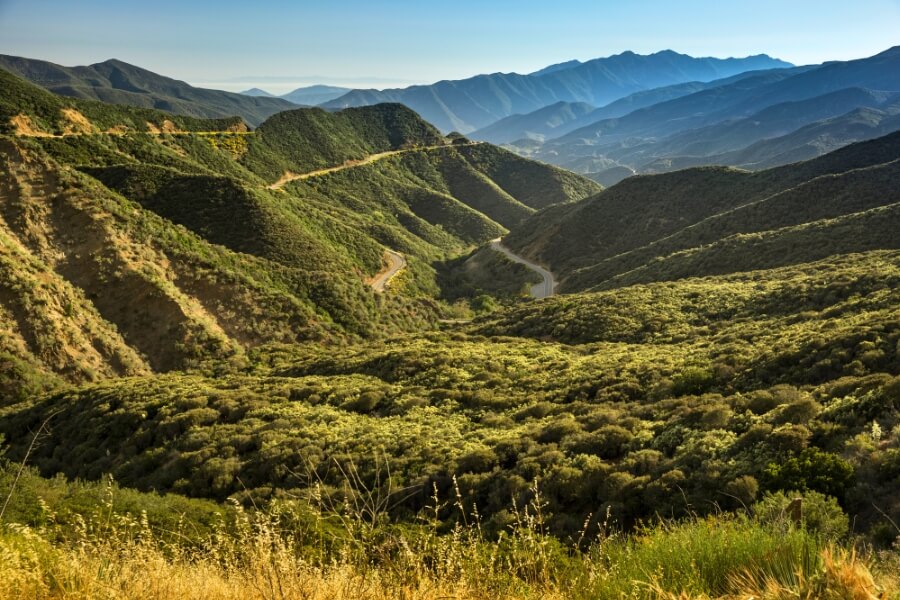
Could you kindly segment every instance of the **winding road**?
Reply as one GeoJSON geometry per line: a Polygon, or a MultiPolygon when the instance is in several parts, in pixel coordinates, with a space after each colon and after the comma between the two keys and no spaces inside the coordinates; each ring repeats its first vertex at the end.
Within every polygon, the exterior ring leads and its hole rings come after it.
{"type": "Polygon", "coordinates": [[[530,288],[530,292],[533,297],[537,299],[545,298],[554,295],[555,291],[556,283],[554,276],[549,270],[514,253],[510,250],[502,245],[502,238],[497,238],[490,241],[490,247],[495,250],[503,254],[512,261],[523,265],[541,276],[542,282],[535,285],[530,288]]]}
{"type": "Polygon", "coordinates": [[[385,291],[387,285],[391,279],[407,266],[407,262],[404,256],[394,251],[386,249],[385,256],[388,260],[388,265],[376,274],[369,283],[374,290],[380,293],[385,291]]]}
{"type": "MultiPolygon", "coordinates": [[[[350,160],[340,165],[300,174],[286,171],[280,179],[267,187],[274,190],[279,189],[289,182],[306,179],[331,173],[354,167],[370,164],[379,160],[411,151],[407,149],[405,150],[398,150],[388,151],[367,156],[366,158],[359,160],[350,160]]],[[[420,150],[426,150],[430,148],[420,148],[420,150]]]]}
{"type": "Polygon", "coordinates": [[[349,160],[340,165],[299,174],[287,171],[275,182],[267,186],[268,189],[275,190],[281,189],[284,185],[290,182],[328,174],[340,171],[345,169],[367,165],[383,159],[412,152],[433,150],[450,147],[472,146],[480,144],[482,142],[469,142],[464,144],[445,144],[429,146],[407,148],[396,150],[387,151],[367,156],[366,158],[358,160],[349,160]]]}

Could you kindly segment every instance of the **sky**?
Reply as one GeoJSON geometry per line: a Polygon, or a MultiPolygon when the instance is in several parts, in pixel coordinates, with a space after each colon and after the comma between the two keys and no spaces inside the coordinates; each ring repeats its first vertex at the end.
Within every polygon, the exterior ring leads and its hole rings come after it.
{"type": "Polygon", "coordinates": [[[573,59],[587,60],[628,50],[644,54],[669,49],[695,56],[729,57],[765,53],[800,65],[867,57],[900,43],[900,0],[760,0],[737,2],[722,0],[403,0],[350,0],[313,2],[306,0],[193,0],[0,0],[0,53],[42,59],[69,66],[89,64],[115,58],[200,86],[237,91],[256,86],[278,94],[313,83],[376,88],[397,87],[495,72],[531,72],[548,65],[573,59]]]}

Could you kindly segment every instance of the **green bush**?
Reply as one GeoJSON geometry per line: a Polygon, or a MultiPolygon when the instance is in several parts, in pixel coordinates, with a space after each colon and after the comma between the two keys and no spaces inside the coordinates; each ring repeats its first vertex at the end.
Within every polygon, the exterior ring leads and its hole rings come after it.
{"type": "Polygon", "coordinates": [[[854,477],[853,466],[838,456],[815,447],[810,447],[780,463],[768,463],[765,472],[765,481],[769,489],[784,490],[816,491],[829,496],[843,498],[854,477]]]}
{"type": "Polygon", "coordinates": [[[795,509],[800,515],[799,525],[811,532],[818,534],[829,540],[838,540],[849,532],[849,518],[834,498],[815,491],[795,492],[780,492],[768,493],[752,507],[753,514],[760,522],[769,524],[792,525],[794,517],[788,507],[793,503],[799,503],[799,509],[795,509]]]}

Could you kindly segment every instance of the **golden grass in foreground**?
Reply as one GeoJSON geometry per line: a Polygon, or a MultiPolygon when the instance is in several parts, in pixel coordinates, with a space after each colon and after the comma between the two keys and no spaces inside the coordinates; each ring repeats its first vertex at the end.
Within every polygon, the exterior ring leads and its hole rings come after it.
{"type": "MultiPolygon", "coordinates": [[[[328,599],[369,600],[393,598],[417,600],[497,598],[496,594],[478,583],[459,579],[439,578],[415,571],[398,573],[392,567],[372,568],[340,561],[317,567],[305,562],[275,539],[247,540],[246,553],[240,557],[229,556],[230,550],[218,556],[217,549],[202,553],[177,553],[146,540],[83,543],[72,546],[55,546],[33,531],[21,530],[0,539],[0,599],[41,598],[199,600],[328,599]]],[[[558,598],[558,594],[537,592],[527,595],[531,598],[558,598]]],[[[519,596],[503,594],[511,599],[519,596]]]]}
{"type": "Polygon", "coordinates": [[[248,518],[234,530],[217,532],[200,545],[172,543],[153,533],[145,519],[84,525],[62,542],[60,529],[8,526],[0,532],[0,599],[32,598],[197,600],[316,599],[377,600],[386,599],[429,600],[609,598],[869,600],[900,597],[896,583],[890,576],[873,577],[873,567],[889,571],[898,564],[895,552],[880,564],[834,545],[805,555],[816,543],[788,532],[783,535],[789,545],[771,545],[754,558],[711,563],[711,555],[747,551],[735,545],[738,537],[757,545],[759,526],[738,518],[706,519],[646,530],[631,538],[607,538],[586,554],[556,556],[549,541],[523,531],[509,536],[506,547],[479,539],[473,531],[461,528],[449,535],[394,537],[391,551],[376,559],[378,548],[360,546],[354,541],[326,555],[307,552],[270,519],[248,518]]]}

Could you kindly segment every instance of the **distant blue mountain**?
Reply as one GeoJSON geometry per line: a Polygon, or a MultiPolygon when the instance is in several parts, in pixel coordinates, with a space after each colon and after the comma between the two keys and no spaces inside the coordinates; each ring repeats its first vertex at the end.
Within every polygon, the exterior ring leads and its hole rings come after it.
{"type": "Polygon", "coordinates": [[[334,109],[388,102],[400,102],[415,110],[426,119],[445,131],[455,130],[469,133],[514,114],[525,114],[559,102],[580,103],[602,106],[634,93],[655,88],[688,82],[707,82],[754,70],[792,67],[789,63],[761,55],[737,59],[697,58],[667,50],[649,55],[640,55],[630,52],[580,63],[576,61],[554,65],[530,75],[496,73],[459,80],[387,90],[354,90],[322,106],[334,109]]]}
{"type": "Polygon", "coordinates": [[[900,125],[900,46],[868,58],[843,62],[831,62],[816,66],[753,72],[730,80],[716,82],[693,93],[684,94],[623,114],[597,119],[608,107],[592,112],[567,125],[568,133],[546,141],[539,149],[529,144],[527,150],[531,156],[581,172],[594,172],[614,166],[624,166],[640,172],[655,172],[705,164],[724,164],[754,168],[770,166],[812,157],[849,143],[889,133],[900,125]],[[590,118],[594,122],[572,129],[590,118]]]}
{"type": "Polygon", "coordinates": [[[584,63],[578,60],[572,60],[548,66],[529,74],[533,76],[538,76],[579,66],[584,63]]]}
{"type": "Polygon", "coordinates": [[[279,97],[296,104],[307,105],[318,105],[335,99],[347,93],[351,89],[342,87],[323,85],[314,85],[306,87],[301,87],[279,97]]]}
{"type": "Polygon", "coordinates": [[[257,97],[274,97],[276,96],[266,91],[255,87],[250,89],[239,92],[240,94],[248,96],[257,97]]]}

